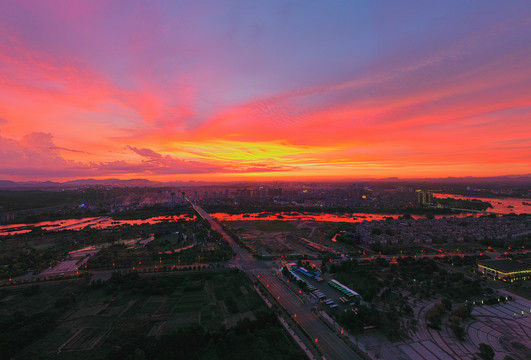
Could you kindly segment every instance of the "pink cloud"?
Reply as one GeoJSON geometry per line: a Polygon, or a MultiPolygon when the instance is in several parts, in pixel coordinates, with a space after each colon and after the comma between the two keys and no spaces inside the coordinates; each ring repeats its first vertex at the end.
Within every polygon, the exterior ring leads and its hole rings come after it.
{"type": "Polygon", "coordinates": [[[128,149],[139,155],[143,157],[146,157],[153,160],[156,159],[161,159],[162,157],[163,156],[150,149],[146,148],[139,149],[135,147],[129,146],[127,146],[128,149]]]}

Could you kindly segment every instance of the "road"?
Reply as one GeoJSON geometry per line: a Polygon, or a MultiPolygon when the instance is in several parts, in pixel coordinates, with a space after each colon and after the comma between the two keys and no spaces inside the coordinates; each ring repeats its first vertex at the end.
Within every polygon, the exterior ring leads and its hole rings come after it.
{"type": "Polygon", "coordinates": [[[251,270],[256,267],[256,259],[253,258],[252,255],[245,250],[230,237],[223,229],[220,224],[215,221],[210,215],[199,206],[194,204],[188,199],[187,200],[194,209],[203,219],[207,220],[210,224],[212,229],[220,233],[223,237],[230,245],[235,253],[234,259],[232,259],[232,263],[238,266],[241,270],[247,271],[251,270]]]}
{"type": "Polygon", "coordinates": [[[259,280],[269,291],[277,301],[291,316],[294,320],[312,340],[326,359],[361,359],[351,348],[323,323],[311,309],[312,305],[303,303],[301,299],[285,286],[281,280],[275,276],[267,273],[267,271],[259,271],[259,280]]]}
{"type": "Polygon", "coordinates": [[[276,270],[272,262],[261,261],[254,258],[244,249],[237,244],[209,214],[200,207],[188,200],[195,210],[201,217],[209,222],[213,230],[218,231],[229,243],[236,254],[232,262],[234,264],[243,271],[254,275],[292,318],[312,340],[323,356],[323,359],[332,360],[351,359],[362,359],[352,349],[318,318],[311,309],[312,305],[303,303],[301,299],[284,285],[282,281],[273,274],[276,274],[276,270]]]}

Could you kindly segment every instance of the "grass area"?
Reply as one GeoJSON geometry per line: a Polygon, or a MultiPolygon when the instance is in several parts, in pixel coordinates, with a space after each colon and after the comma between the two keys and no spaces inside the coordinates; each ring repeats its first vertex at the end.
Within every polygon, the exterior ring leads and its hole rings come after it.
{"type": "Polygon", "coordinates": [[[233,228],[238,228],[251,229],[266,232],[273,232],[284,231],[289,232],[297,230],[296,226],[292,222],[288,221],[272,220],[259,220],[257,221],[231,221],[230,224],[233,228]]]}
{"type": "Polygon", "coordinates": [[[193,235],[191,234],[187,237],[190,240],[184,241],[183,235],[179,233],[169,233],[158,236],[153,243],[157,248],[158,251],[165,251],[172,250],[184,247],[191,244],[193,239],[193,235]]]}
{"type": "Polygon", "coordinates": [[[36,250],[46,250],[54,247],[54,242],[49,241],[51,242],[38,243],[34,241],[30,242],[28,242],[28,246],[30,246],[34,248],[36,250]]]}

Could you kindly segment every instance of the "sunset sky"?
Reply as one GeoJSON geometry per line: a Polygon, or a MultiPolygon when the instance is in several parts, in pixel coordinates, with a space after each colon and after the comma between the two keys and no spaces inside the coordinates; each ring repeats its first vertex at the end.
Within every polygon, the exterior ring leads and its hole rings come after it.
{"type": "Polygon", "coordinates": [[[67,1],[0,1],[0,179],[21,181],[38,180],[60,181],[84,178],[143,178],[155,180],[345,179],[349,178],[479,176],[531,173],[531,1],[346,1],[335,0],[237,1],[67,1]]]}

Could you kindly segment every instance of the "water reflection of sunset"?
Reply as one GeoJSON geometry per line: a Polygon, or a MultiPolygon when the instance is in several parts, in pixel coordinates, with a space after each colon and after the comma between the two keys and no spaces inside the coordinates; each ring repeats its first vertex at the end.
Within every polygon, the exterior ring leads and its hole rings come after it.
{"type": "Polygon", "coordinates": [[[489,202],[492,206],[492,208],[488,208],[487,211],[497,213],[507,214],[510,213],[520,214],[525,213],[531,213],[531,206],[527,205],[524,205],[524,203],[531,203],[531,199],[527,198],[512,198],[504,197],[506,198],[494,197],[484,197],[468,196],[448,194],[433,193],[433,196],[439,198],[448,198],[468,200],[479,200],[485,202],[489,202]]]}
{"type": "Polygon", "coordinates": [[[13,224],[0,226],[0,235],[12,235],[26,233],[32,231],[32,228],[40,227],[45,230],[53,231],[68,230],[80,230],[84,228],[99,229],[103,229],[116,226],[129,225],[154,224],[159,222],[166,221],[191,220],[195,220],[197,216],[179,215],[175,215],[171,216],[158,216],[145,219],[125,220],[116,220],[109,217],[96,217],[76,219],[69,219],[52,221],[48,221],[30,224],[13,224]]]}
{"type": "MultiPolygon", "coordinates": [[[[97,217],[51,221],[29,224],[13,224],[0,226],[0,235],[12,235],[30,232],[35,227],[40,227],[45,230],[59,231],[62,230],[80,230],[84,228],[88,228],[103,229],[115,226],[128,225],[153,224],[163,221],[195,220],[197,216],[181,215],[175,215],[171,216],[161,216],[144,219],[130,220],[115,220],[109,217],[97,217]]],[[[338,222],[353,223],[359,223],[365,221],[373,221],[384,220],[388,218],[396,219],[403,215],[397,214],[350,213],[342,214],[316,213],[294,213],[284,212],[270,214],[272,213],[260,213],[237,214],[219,213],[214,213],[210,215],[219,221],[300,221],[338,222]]],[[[463,214],[443,215],[436,215],[435,218],[450,217],[455,217],[478,216],[477,214],[461,213],[463,214]]],[[[412,219],[417,219],[424,218],[424,215],[412,215],[412,219]]]]}

